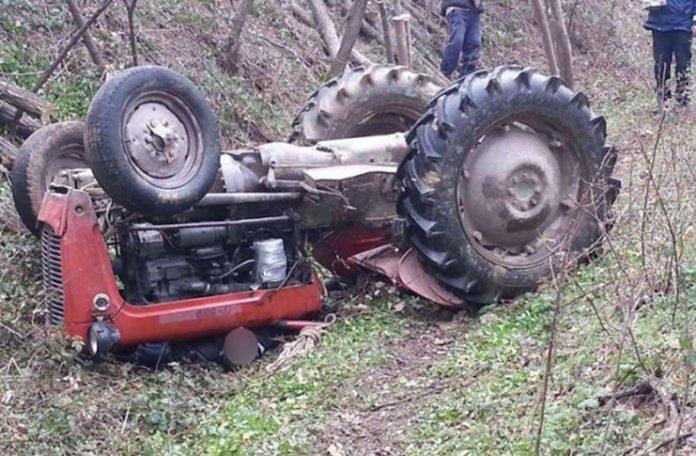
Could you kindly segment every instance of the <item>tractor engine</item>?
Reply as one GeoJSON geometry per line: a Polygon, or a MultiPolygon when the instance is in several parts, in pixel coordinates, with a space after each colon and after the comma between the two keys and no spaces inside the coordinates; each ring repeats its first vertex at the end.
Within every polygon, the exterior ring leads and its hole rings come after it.
{"type": "Polygon", "coordinates": [[[210,296],[273,287],[289,282],[288,265],[297,260],[293,251],[294,242],[292,233],[280,233],[275,230],[260,229],[242,233],[225,227],[195,228],[184,228],[163,234],[156,231],[145,231],[148,225],[136,225],[132,228],[144,230],[131,232],[120,237],[119,243],[120,254],[114,262],[114,270],[124,283],[126,299],[135,304],[157,303],[202,296],[210,296]]]}

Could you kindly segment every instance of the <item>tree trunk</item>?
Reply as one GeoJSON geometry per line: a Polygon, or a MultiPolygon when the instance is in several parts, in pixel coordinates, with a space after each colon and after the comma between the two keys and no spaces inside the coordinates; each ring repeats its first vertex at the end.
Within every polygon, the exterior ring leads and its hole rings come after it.
{"type": "Polygon", "coordinates": [[[11,142],[4,137],[0,136],[0,165],[6,168],[6,169],[11,170],[15,159],[17,154],[18,148],[11,142]]]}
{"type": "Polygon", "coordinates": [[[385,50],[388,63],[395,63],[395,55],[390,23],[388,14],[385,2],[385,0],[378,1],[378,5],[383,32],[385,45],[385,50]]]}
{"type": "MultiPolygon", "coordinates": [[[[16,135],[22,138],[26,138],[40,128],[41,128],[41,123],[37,120],[28,116],[22,116],[16,125],[16,135]]],[[[14,120],[17,115],[18,110],[11,105],[0,100],[0,124],[3,124],[9,127],[13,124],[14,120]]]]}
{"type": "Polygon", "coordinates": [[[307,14],[305,7],[303,8],[293,1],[290,4],[290,8],[294,16],[301,22],[306,25],[310,27],[314,26],[311,15],[307,14]]]}
{"type": "Polygon", "coordinates": [[[133,66],[139,66],[138,59],[137,44],[136,40],[137,40],[135,29],[135,12],[137,0],[124,0],[124,3],[127,10],[127,15],[129,31],[129,38],[131,50],[132,60],[133,66]]]}
{"type": "MultiPolygon", "coordinates": [[[[90,34],[88,32],[83,35],[83,41],[94,63],[100,71],[103,71],[105,66],[103,58],[99,49],[90,34]]],[[[66,0],[67,5],[77,27],[80,28],[84,25],[84,19],[79,8],[74,0],[66,0]]]]}
{"type": "Polygon", "coordinates": [[[0,231],[8,231],[20,234],[29,234],[28,230],[24,226],[20,220],[11,198],[8,197],[0,199],[0,231]]]}
{"type": "MultiPolygon", "coordinates": [[[[328,51],[329,56],[333,59],[338,53],[340,46],[340,42],[334,25],[331,19],[329,11],[323,0],[309,0],[309,3],[315,23],[328,51]]],[[[372,62],[353,48],[351,53],[352,57],[362,65],[370,65],[372,62]]]]}
{"type": "Polygon", "coordinates": [[[552,36],[548,21],[548,19],[544,5],[542,0],[531,0],[536,20],[538,24],[539,30],[542,40],[543,45],[547,58],[550,72],[554,75],[558,75],[559,73],[558,64],[552,36]]]}
{"type": "MultiPolygon", "coordinates": [[[[239,56],[241,45],[241,36],[249,13],[255,0],[242,0],[240,10],[232,21],[230,34],[223,48],[223,67],[232,74],[238,73],[239,56]]],[[[232,5],[232,0],[229,1],[232,5]]]]}
{"type": "Polygon", "coordinates": [[[332,75],[336,75],[342,73],[348,61],[353,48],[358,37],[365,13],[368,0],[355,0],[346,18],[346,23],[344,29],[344,34],[340,45],[331,68],[332,75]]]}
{"type": "Polygon", "coordinates": [[[5,81],[0,81],[0,99],[1,99],[23,111],[39,117],[49,115],[49,117],[55,108],[43,98],[38,95],[20,87],[5,81]]]}
{"type": "Polygon", "coordinates": [[[574,77],[572,65],[572,48],[569,37],[560,0],[546,0],[549,4],[551,13],[550,19],[552,32],[555,46],[558,68],[561,77],[572,89],[574,86],[574,77]]]}

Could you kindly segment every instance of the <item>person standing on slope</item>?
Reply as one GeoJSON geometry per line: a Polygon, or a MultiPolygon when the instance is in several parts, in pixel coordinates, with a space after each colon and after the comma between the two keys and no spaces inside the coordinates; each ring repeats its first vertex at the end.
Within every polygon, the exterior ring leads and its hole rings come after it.
{"type": "Polygon", "coordinates": [[[672,60],[676,60],[676,88],[675,99],[677,106],[686,107],[689,102],[689,85],[692,54],[691,48],[693,36],[696,35],[696,0],[647,0],[646,7],[650,12],[644,27],[652,32],[653,38],[653,50],[655,65],[656,90],[659,109],[663,109],[672,97],[672,91],[669,85],[672,72],[672,60]]]}
{"type": "Polygon", "coordinates": [[[481,15],[483,11],[482,0],[442,0],[441,13],[447,18],[449,27],[449,40],[443,52],[441,70],[444,75],[449,78],[455,70],[458,70],[459,76],[463,77],[476,71],[480,57],[482,38],[481,15]]]}

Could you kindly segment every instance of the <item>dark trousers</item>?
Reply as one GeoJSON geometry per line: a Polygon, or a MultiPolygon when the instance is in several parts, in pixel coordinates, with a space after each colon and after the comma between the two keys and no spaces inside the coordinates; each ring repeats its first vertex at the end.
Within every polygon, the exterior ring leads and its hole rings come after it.
{"type": "Polygon", "coordinates": [[[480,56],[482,36],[481,23],[481,14],[477,12],[464,10],[454,10],[447,15],[449,26],[450,34],[448,43],[444,50],[441,68],[442,73],[447,77],[458,68],[460,76],[465,76],[476,71],[480,56]]]}
{"type": "Polygon", "coordinates": [[[692,33],[683,31],[653,31],[653,49],[655,64],[656,89],[659,99],[664,102],[672,97],[672,92],[668,83],[671,78],[672,62],[676,60],[676,100],[678,104],[687,105],[689,97],[688,92],[692,54],[691,49],[692,33]]]}

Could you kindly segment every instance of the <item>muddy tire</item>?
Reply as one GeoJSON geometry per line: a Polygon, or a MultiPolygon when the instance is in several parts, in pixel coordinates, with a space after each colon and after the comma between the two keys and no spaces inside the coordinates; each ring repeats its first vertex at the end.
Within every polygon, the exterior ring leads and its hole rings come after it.
{"type": "Polygon", "coordinates": [[[531,290],[560,271],[588,259],[600,244],[619,185],[611,176],[616,159],[613,149],[605,145],[606,120],[593,114],[585,96],[566,87],[560,79],[521,68],[502,67],[490,72],[478,72],[443,92],[428,112],[409,133],[410,154],[400,169],[404,190],[398,209],[407,221],[407,236],[426,266],[439,281],[471,304],[485,305],[512,298],[531,290]]]}
{"type": "Polygon", "coordinates": [[[81,168],[89,168],[84,156],[84,146],[83,141],[84,125],[81,121],[56,123],[43,127],[31,135],[20,148],[11,175],[13,199],[18,213],[22,222],[34,235],[39,236],[39,230],[37,226],[37,219],[44,195],[55,176],[62,170],[81,168]]]}
{"type": "Polygon", "coordinates": [[[140,66],[125,71],[105,82],[92,101],[86,119],[85,154],[98,182],[115,202],[133,211],[150,215],[171,215],[190,208],[208,192],[216,177],[220,153],[217,121],[203,94],[186,78],[169,69],[152,66],[140,66]]]}
{"type": "Polygon", "coordinates": [[[314,93],[293,122],[294,132],[289,142],[306,145],[326,140],[405,132],[416,122],[425,111],[428,102],[442,89],[431,81],[429,76],[412,72],[403,67],[386,65],[373,65],[367,68],[348,69],[344,74],[329,81],[314,93]]]}

